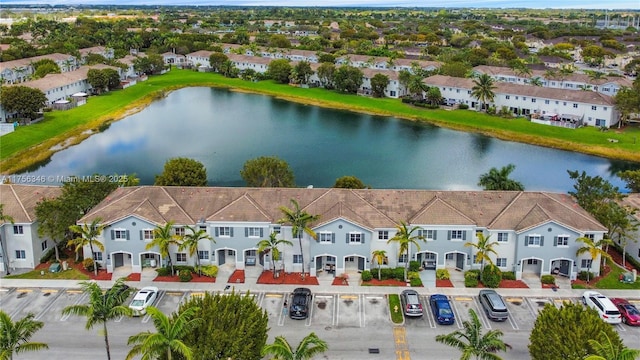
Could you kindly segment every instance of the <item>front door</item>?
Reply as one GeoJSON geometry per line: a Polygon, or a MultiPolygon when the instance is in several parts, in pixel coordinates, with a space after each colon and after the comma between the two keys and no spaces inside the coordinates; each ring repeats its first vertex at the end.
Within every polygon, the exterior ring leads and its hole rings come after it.
{"type": "Polygon", "coordinates": [[[224,265],[226,260],[225,259],[225,250],[219,250],[218,253],[218,257],[219,265],[224,265]]]}
{"type": "Polygon", "coordinates": [[[571,263],[569,260],[561,260],[560,263],[559,272],[560,274],[565,276],[569,276],[571,263]]]}
{"type": "Polygon", "coordinates": [[[360,271],[364,271],[365,269],[365,258],[361,257],[359,257],[358,260],[358,268],[360,271]]]}
{"type": "Polygon", "coordinates": [[[464,270],[464,266],[465,254],[459,253],[457,253],[456,256],[456,268],[461,269],[459,270],[464,270]]]}
{"type": "Polygon", "coordinates": [[[124,265],[124,254],[122,253],[118,253],[113,255],[114,261],[114,266],[115,268],[120,267],[124,265]]]}

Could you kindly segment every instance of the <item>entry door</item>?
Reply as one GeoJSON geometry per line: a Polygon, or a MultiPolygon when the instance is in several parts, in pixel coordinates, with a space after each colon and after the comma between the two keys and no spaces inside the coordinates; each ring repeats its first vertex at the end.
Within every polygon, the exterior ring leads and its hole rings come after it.
{"type": "Polygon", "coordinates": [[[569,271],[571,263],[569,260],[561,260],[560,264],[560,268],[559,270],[560,274],[561,274],[565,276],[569,276],[569,271]]]}
{"type": "Polygon", "coordinates": [[[120,267],[124,265],[124,254],[122,253],[116,253],[118,254],[114,254],[114,267],[120,267]]]}
{"type": "Polygon", "coordinates": [[[322,262],[323,257],[316,257],[315,260],[316,270],[321,270],[323,266],[323,260],[322,262]]]}
{"type": "Polygon", "coordinates": [[[461,269],[459,270],[464,270],[464,263],[465,255],[463,254],[457,253],[456,256],[456,268],[461,269]]]}
{"type": "Polygon", "coordinates": [[[218,260],[219,265],[224,265],[226,260],[225,259],[225,250],[219,250],[218,253],[218,260]]]}
{"type": "Polygon", "coordinates": [[[358,260],[358,268],[360,271],[364,271],[365,269],[365,258],[361,257],[359,257],[358,260]]]}

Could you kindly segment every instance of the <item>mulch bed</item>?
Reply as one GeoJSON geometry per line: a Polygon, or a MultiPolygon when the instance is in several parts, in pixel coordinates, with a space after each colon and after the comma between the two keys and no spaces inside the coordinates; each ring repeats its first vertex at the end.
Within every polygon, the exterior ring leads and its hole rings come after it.
{"type": "Polygon", "coordinates": [[[228,283],[244,283],[245,281],[245,274],[244,270],[235,270],[229,278],[228,281],[228,283]]]}
{"type": "Polygon", "coordinates": [[[257,281],[258,284],[274,284],[278,285],[283,284],[306,285],[319,285],[317,278],[309,275],[305,276],[304,281],[302,278],[301,273],[284,273],[280,272],[279,276],[275,279],[272,271],[268,270],[262,272],[257,281]]]}
{"type": "Polygon", "coordinates": [[[375,278],[372,279],[372,280],[364,282],[363,280],[362,285],[367,286],[388,286],[407,287],[406,282],[395,279],[391,279],[379,280],[375,278]]]}
{"type": "Polygon", "coordinates": [[[349,285],[348,280],[349,279],[338,278],[340,277],[335,277],[332,283],[332,285],[337,286],[344,286],[349,285]]]}
{"type": "Polygon", "coordinates": [[[141,277],[141,273],[132,273],[127,276],[126,281],[140,281],[141,277]]]}
{"type": "Polygon", "coordinates": [[[551,289],[555,288],[557,289],[561,288],[557,285],[553,284],[545,284],[543,282],[541,288],[546,289],[551,289]]]}
{"type": "Polygon", "coordinates": [[[448,287],[453,288],[454,286],[452,282],[448,279],[444,280],[436,279],[436,287],[448,287]]]}
{"type": "MultiPolygon", "coordinates": [[[[621,253],[619,253],[616,249],[611,246],[609,246],[607,253],[612,257],[613,261],[621,266],[622,266],[623,262],[623,258],[621,253]]],[[[625,268],[629,271],[633,270],[634,266],[628,262],[625,262],[625,268]]],[[[640,272],[640,269],[637,270],[640,272]]]]}
{"type": "MultiPolygon", "coordinates": [[[[502,279],[500,283],[498,288],[529,288],[523,281],[519,280],[506,280],[502,279]]],[[[477,288],[485,288],[484,284],[480,281],[476,287],[477,288]]]]}
{"type": "MultiPolygon", "coordinates": [[[[198,274],[194,273],[192,273],[192,279],[188,282],[197,283],[214,283],[216,279],[212,277],[204,276],[198,276],[198,274]]],[[[180,282],[179,276],[158,276],[152,281],[157,282],[180,282]]]]}

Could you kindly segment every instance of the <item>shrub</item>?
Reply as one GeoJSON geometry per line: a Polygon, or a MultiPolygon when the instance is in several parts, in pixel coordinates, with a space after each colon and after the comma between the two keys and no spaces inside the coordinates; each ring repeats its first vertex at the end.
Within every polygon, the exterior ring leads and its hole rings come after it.
{"type": "Polygon", "coordinates": [[[486,110],[487,114],[491,115],[495,115],[496,113],[496,108],[493,106],[490,107],[486,110]]]}
{"type": "Polygon", "coordinates": [[[465,283],[465,287],[477,287],[479,282],[479,270],[470,270],[465,272],[464,275],[465,283]]]}
{"type": "Polygon", "coordinates": [[[590,280],[594,279],[594,273],[586,271],[580,271],[577,276],[578,279],[584,281],[590,280]]]}
{"type": "Polygon", "coordinates": [[[404,281],[404,268],[402,267],[398,267],[393,270],[393,278],[402,281],[404,281]]]}
{"type": "Polygon", "coordinates": [[[409,266],[409,271],[410,271],[414,272],[419,271],[420,266],[421,266],[420,262],[416,261],[410,261],[409,266]]]}
{"type": "Polygon", "coordinates": [[[423,284],[419,276],[415,278],[412,278],[410,281],[410,286],[413,287],[421,287],[423,284]]]}
{"type": "Polygon", "coordinates": [[[164,267],[156,269],[156,271],[158,274],[158,276],[170,276],[171,271],[170,267],[164,267]]]}
{"type": "Polygon", "coordinates": [[[502,276],[501,270],[495,265],[488,265],[484,267],[482,274],[482,281],[484,285],[490,288],[495,288],[499,287],[502,276]]]}
{"type": "Polygon", "coordinates": [[[368,281],[372,280],[373,276],[371,272],[372,271],[367,270],[363,270],[365,271],[362,271],[361,276],[362,281],[368,281]]]}
{"type": "Polygon", "coordinates": [[[458,109],[465,110],[469,108],[470,107],[466,104],[459,104],[458,107],[458,109]]]}
{"type": "Polygon", "coordinates": [[[215,278],[217,276],[219,268],[215,265],[204,265],[199,267],[199,273],[206,276],[215,278]]]}
{"type": "Polygon", "coordinates": [[[183,270],[187,270],[191,272],[194,272],[195,270],[193,266],[185,265],[174,265],[174,271],[178,273],[179,272],[183,270]]]}
{"type": "Polygon", "coordinates": [[[94,260],[90,258],[87,258],[83,260],[82,264],[83,268],[87,270],[88,271],[93,271],[94,269],[94,260]]]}
{"type": "Polygon", "coordinates": [[[188,282],[192,280],[192,276],[191,271],[187,270],[180,270],[178,274],[180,282],[188,282]]]}
{"type": "Polygon", "coordinates": [[[436,278],[440,280],[448,280],[450,279],[450,275],[448,269],[437,269],[436,272],[436,278]]]}
{"type": "Polygon", "coordinates": [[[516,276],[514,272],[512,271],[502,272],[502,279],[507,280],[516,280],[516,276]]]}
{"type": "Polygon", "coordinates": [[[419,272],[417,271],[409,271],[407,275],[408,280],[410,280],[415,278],[419,278],[419,272]]]}
{"type": "Polygon", "coordinates": [[[395,269],[391,268],[382,268],[381,271],[381,279],[383,280],[395,278],[395,269]]]}
{"type": "Polygon", "coordinates": [[[552,275],[542,275],[541,279],[541,283],[544,284],[555,284],[555,277],[552,275]]]}

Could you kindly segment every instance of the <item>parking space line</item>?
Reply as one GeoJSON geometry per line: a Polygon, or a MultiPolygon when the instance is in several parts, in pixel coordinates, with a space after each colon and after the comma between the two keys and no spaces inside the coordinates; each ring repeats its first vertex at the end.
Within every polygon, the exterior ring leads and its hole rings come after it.
{"type": "Polygon", "coordinates": [[[423,307],[423,313],[426,313],[426,316],[429,323],[430,328],[436,328],[436,322],[433,314],[431,310],[430,304],[428,299],[425,295],[424,297],[421,297],[421,303],[423,307]]]}
{"type": "MultiPolygon", "coordinates": [[[[454,311],[454,315],[456,323],[459,329],[463,329],[462,321],[459,309],[458,309],[455,301],[450,301],[452,305],[454,311]]],[[[450,300],[455,300],[453,299],[452,299],[450,300]]]]}
{"type": "Polygon", "coordinates": [[[305,320],[305,326],[307,326],[307,327],[311,325],[312,316],[314,311],[315,306],[313,306],[315,297],[313,294],[310,301],[309,311],[305,320]]]}
{"type": "Polygon", "coordinates": [[[338,310],[338,303],[337,294],[334,294],[333,297],[333,302],[332,321],[332,326],[337,326],[338,310]]]}
{"type": "Polygon", "coordinates": [[[524,298],[525,301],[527,305],[527,307],[530,312],[530,313],[534,319],[534,322],[537,317],[537,313],[532,304],[530,299],[528,298],[524,298]]]}
{"type": "Polygon", "coordinates": [[[64,288],[63,291],[53,290],[55,291],[48,291],[46,292],[53,293],[57,293],[47,306],[44,307],[34,318],[34,320],[40,320],[44,315],[53,305],[62,294],[64,292],[64,288]]]}
{"type": "Polygon", "coordinates": [[[339,312],[340,307],[339,306],[339,302],[342,297],[343,296],[338,297],[337,293],[336,296],[336,301],[334,302],[335,306],[335,311],[336,317],[335,326],[338,326],[339,324],[339,318],[340,310],[339,312]]]}
{"type": "MultiPolygon", "coordinates": [[[[82,292],[82,295],[72,304],[74,305],[78,305],[89,295],[86,293],[82,292]]],[[[60,321],[65,321],[69,318],[71,314],[69,313],[68,314],[64,314],[61,318],[60,321]]],[[[74,292],[73,292],[71,293],[76,293],[74,292]]]]}
{"type": "Polygon", "coordinates": [[[616,328],[620,331],[626,332],[627,330],[625,326],[624,327],[622,323],[620,324],[616,324],[616,328]]]}
{"type": "MultiPolygon", "coordinates": [[[[160,290],[160,295],[159,295],[151,306],[155,306],[160,303],[160,302],[164,297],[167,292],[163,290],[160,290]]],[[[146,323],[150,320],[150,316],[147,312],[147,314],[145,314],[141,321],[142,323],[146,323]]],[[[180,294],[178,293],[173,293],[173,292],[170,294],[180,294]]]]}
{"type": "Polygon", "coordinates": [[[254,299],[255,303],[257,304],[261,304],[265,294],[264,292],[255,292],[257,293],[253,293],[256,295],[254,299]]]}
{"type": "Polygon", "coordinates": [[[476,300],[475,298],[473,302],[477,310],[477,314],[479,314],[479,317],[481,321],[487,330],[491,330],[491,326],[487,317],[485,313],[482,309],[480,304],[479,304],[477,299],[476,300]]]}
{"type": "MultiPolygon", "coordinates": [[[[289,309],[284,310],[284,301],[283,304],[282,309],[279,313],[277,325],[280,326],[284,326],[284,324],[286,317],[286,312],[287,314],[289,309]]],[[[289,294],[284,294],[279,297],[283,297],[285,302],[289,303],[289,294]]]]}
{"type": "Polygon", "coordinates": [[[411,360],[410,354],[409,350],[397,350],[395,351],[396,355],[396,360],[411,360]]]}

